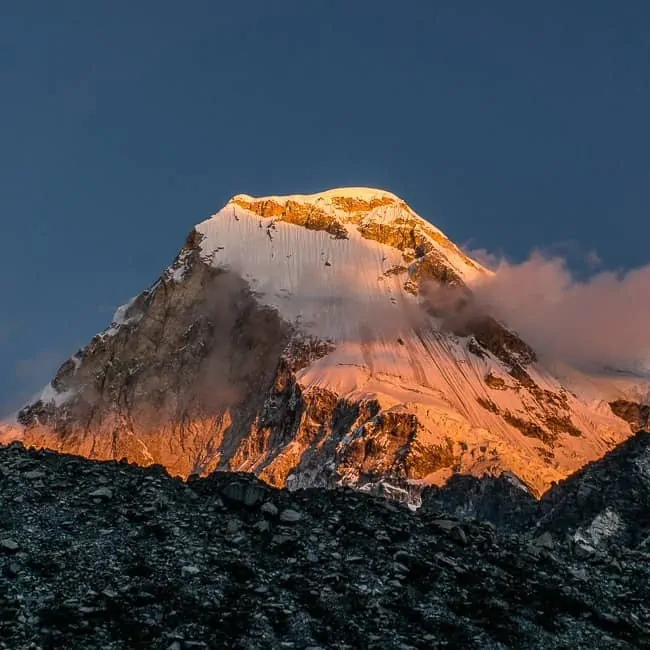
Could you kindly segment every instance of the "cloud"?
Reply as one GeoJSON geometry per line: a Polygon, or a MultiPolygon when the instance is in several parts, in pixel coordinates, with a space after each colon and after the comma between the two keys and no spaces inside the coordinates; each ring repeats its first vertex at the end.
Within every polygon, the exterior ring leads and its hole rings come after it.
{"type": "MultiPolygon", "coordinates": [[[[604,271],[593,273],[585,279],[577,279],[569,269],[565,258],[535,252],[524,262],[515,265],[502,260],[496,267],[494,275],[473,288],[479,303],[514,330],[542,355],[582,366],[604,365],[617,368],[632,368],[650,356],[650,265],[625,272],[604,271]]],[[[601,262],[597,255],[591,253],[587,259],[594,265],[601,262]]]]}
{"type": "Polygon", "coordinates": [[[496,255],[488,251],[484,248],[477,249],[468,249],[467,253],[470,257],[478,262],[485,267],[491,270],[495,270],[498,266],[500,262],[500,258],[496,255]]]}

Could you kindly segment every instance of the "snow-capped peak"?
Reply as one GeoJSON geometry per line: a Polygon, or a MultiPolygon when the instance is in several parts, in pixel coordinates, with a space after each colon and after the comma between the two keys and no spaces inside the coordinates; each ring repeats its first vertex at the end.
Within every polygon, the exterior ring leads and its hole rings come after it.
{"type": "Polygon", "coordinates": [[[366,217],[371,215],[374,222],[389,223],[407,218],[426,225],[430,230],[440,236],[445,237],[441,231],[413,211],[403,199],[388,191],[376,188],[358,187],[335,188],[311,194],[275,195],[256,197],[246,194],[238,194],[229,201],[229,205],[252,206],[272,211],[272,206],[286,206],[290,204],[305,206],[338,218],[343,222],[358,222],[361,215],[366,217]]]}
{"type": "Polygon", "coordinates": [[[569,385],[541,363],[527,343],[486,314],[452,314],[446,289],[470,303],[473,284],[488,272],[394,194],[373,188],[341,188],[310,195],[254,197],[241,193],[191,232],[178,256],[154,286],[117,311],[108,330],[93,339],[80,355],[65,363],[43,393],[18,413],[26,443],[101,458],[126,458],[144,464],[160,462],[181,476],[223,468],[251,471],[279,486],[293,473],[295,487],[336,480],[351,484],[376,476],[384,491],[411,490],[409,481],[442,482],[455,470],[480,474],[511,471],[536,494],[630,435],[629,418],[645,416],[637,404],[623,404],[616,413],[597,383],[578,376],[569,385]]]}
{"type": "Polygon", "coordinates": [[[477,262],[468,257],[441,231],[410,208],[407,203],[393,193],[380,189],[356,187],[332,189],[309,195],[296,195],[256,197],[245,194],[235,195],[223,209],[211,218],[223,223],[223,219],[239,219],[242,215],[248,215],[274,227],[276,222],[282,222],[303,227],[313,231],[321,231],[341,240],[361,237],[365,241],[375,241],[397,250],[404,254],[407,263],[432,253],[453,271],[456,276],[466,282],[490,272],[477,262]]]}
{"type": "Polygon", "coordinates": [[[235,196],[232,200],[240,198],[251,200],[275,200],[279,202],[284,202],[288,200],[293,200],[301,202],[314,202],[334,198],[349,198],[367,201],[378,198],[387,198],[395,202],[404,202],[396,195],[383,189],[363,187],[344,187],[340,188],[335,188],[311,194],[280,195],[276,195],[261,197],[256,197],[246,194],[240,194],[235,196]]]}

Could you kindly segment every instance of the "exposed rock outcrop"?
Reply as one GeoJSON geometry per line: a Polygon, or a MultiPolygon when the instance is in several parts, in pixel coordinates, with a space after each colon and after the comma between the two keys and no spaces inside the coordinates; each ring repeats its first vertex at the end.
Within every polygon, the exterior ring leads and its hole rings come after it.
{"type": "Polygon", "coordinates": [[[650,429],[650,405],[646,404],[642,404],[628,400],[619,399],[608,403],[611,409],[614,414],[629,423],[630,427],[634,431],[641,429],[650,429]]]}
{"type": "Polygon", "coordinates": [[[311,230],[324,231],[337,238],[342,239],[348,239],[347,232],[343,224],[332,215],[328,214],[317,206],[290,200],[283,203],[276,202],[272,199],[258,200],[236,196],[232,201],[233,204],[261,217],[266,218],[272,217],[290,224],[301,226],[311,230]]]}
{"type": "Polygon", "coordinates": [[[535,499],[530,488],[511,475],[482,479],[466,476],[455,476],[443,487],[429,487],[422,493],[422,509],[428,513],[490,521],[502,529],[539,536],[546,533],[569,544],[576,550],[584,554],[607,555],[615,548],[624,547],[646,553],[650,551],[650,433],[640,431],[596,462],[591,463],[552,487],[540,500],[535,499]]]}
{"type": "Polygon", "coordinates": [[[20,422],[26,426],[24,442],[100,459],[125,458],[141,464],[161,463],[178,475],[208,472],[229,462],[263,406],[266,394],[276,378],[279,358],[289,339],[289,328],[274,310],[258,305],[245,282],[232,273],[211,267],[194,258],[181,284],[163,279],[126,309],[124,325],[96,337],[82,352],[80,361],[64,363],[52,383],[57,392],[71,396],[62,404],[39,401],[20,412],[20,422]]]}

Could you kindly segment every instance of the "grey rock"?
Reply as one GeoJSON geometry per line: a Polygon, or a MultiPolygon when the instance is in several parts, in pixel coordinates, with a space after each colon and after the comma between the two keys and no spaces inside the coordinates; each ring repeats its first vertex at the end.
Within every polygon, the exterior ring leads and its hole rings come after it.
{"type": "Polygon", "coordinates": [[[302,519],[302,515],[298,511],[291,509],[284,509],[280,514],[280,521],[287,523],[294,523],[298,522],[302,519]]]}
{"type": "Polygon", "coordinates": [[[260,520],[253,526],[260,532],[265,532],[269,530],[271,526],[267,520],[260,520]]]}
{"type": "Polygon", "coordinates": [[[547,531],[542,534],[534,539],[533,544],[538,547],[546,549],[551,550],[555,547],[555,543],[553,537],[551,533],[547,531]]]}
{"type": "Polygon", "coordinates": [[[32,470],[27,472],[26,472],[22,475],[26,478],[30,480],[34,480],[42,478],[46,476],[46,475],[43,471],[37,470],[32,470]]]}
{"type": "Polygon", "coordinates": [[[221,493],[225,500],[236,503],[249,507],[253,506],[263,500],[266,496],[267,492],[262,486],[255,483],[247,483],[234,481],[225,485],[221,493]]]}
{"type": "Polygon", "coordinates": [[[263,513],[271,517],[277,516],[279,511],[276,505],[269,501],[267,501],[262,505],[261,510],[263,513]]]}
{"type": "Polygon", "coordinates": [[[462,527],[456,526],[451,529],[450,533],[450,537],[458,543],[464,546],[468,545],[468,539],[466,534],[462,527]]]}
{"type": "Polygon", "coordinates": [[[106,487],[100,487],[89,493],[91,497],[109,500],[113,498],[113,494],[112,490],[106,487]]]}
{"type": "Polygon", "coordinates": [[[0,552],[11,553],[16,553],[20,549],[20,545],[14,539],[8,538],[0,539],[0,552]]]}

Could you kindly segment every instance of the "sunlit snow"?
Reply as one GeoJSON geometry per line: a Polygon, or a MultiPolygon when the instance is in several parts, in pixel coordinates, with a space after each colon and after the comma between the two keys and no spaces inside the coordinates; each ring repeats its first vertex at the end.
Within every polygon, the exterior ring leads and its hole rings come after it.
{"type": "MultiPolygon", "coordinates": [[[[416,415],[423,428],[418,437],[422,444],[437,444],[447,436],[464,442],[471,448],[484,448],[484,460],[466,459],[475,469],[489,471],[492,457],[522,458],[537,458],[539,441],[525,436],[479,404],[479,398],[492,400],[499,408],[528,418],[537,405],[518,388],[500,362],[489,354],[482,358],[468,351],[468,341],[438,330],[435,321],[418,309],[418,299],[405,289],[406,273],[386,273],[405,262],[398,249],[361,236],[357,223],[408,220],[432,233],[429,240],[450,267],[469,284],[478,274],[489,273],[464,255],[439,232],[391,193],[366,188],[346,188],[305,196],[251,198],[245,194],[235,198],[211,218],[196,227],[203,236],[201,255],[216,267],[228,269],[248,281],[259,302],[276,308],[282,317],[305,332],[335,344],[331,352],[299,372],[297,378],[305,391],[323,386],[350,400],[379,399],[383,409],[404,409],[416,415]],[[349,239],[336,238],[327,233],[260,216],[235,202],[239,198],[244,202],[267,200],[283,203],[289,200],[314,204],[343,224],[349,239]],[[335,197],[366,199],[388,197],[396,201],[354,217],[337,206],[335,197]],[[488,372],[503,380],[510,390],[490,391],[484,379],[488,372]]],[[[597,436],[578,439],[566,435],[556,444],[554,465],[536,464],[535,471],[548,481],[561,479],[568,468],[577,468],[582,457],[598,458],[612,443],[628,435],[627,424],[605,410],[593,412],[593,404],[581,400],[578,392],[568,397],[574,422],[584,430],[608,431],[612,438],[606,442],[597,436]]],[[[562,385],[544,366],[528,366],[529,377],[543,390],[558,392],[562,385]]],[[[531,469],[523,463],[512,470],[524,478],[531,469]]]]}

